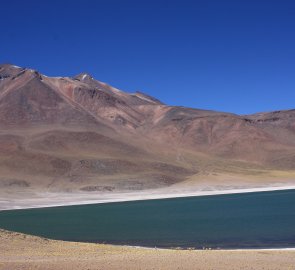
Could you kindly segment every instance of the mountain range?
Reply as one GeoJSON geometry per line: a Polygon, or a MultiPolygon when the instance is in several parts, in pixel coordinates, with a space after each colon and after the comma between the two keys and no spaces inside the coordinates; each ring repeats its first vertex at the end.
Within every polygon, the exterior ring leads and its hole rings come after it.
{"type": "Polygon", "coordinates": [[[0,67],[0,186],[2,191],[24,190],[105,192],[145,190],[177,185],[220,185],[225,180],[232,184],[239,179],[272,179],[292,178],[295,170],[295,110],[285,110],[245,115],[166,105],[157,99],[141,92],[127,93],[95,79],[90,74],[82,73],[73,77],[48,77],[35,70],[2,63],[0,67]]]}

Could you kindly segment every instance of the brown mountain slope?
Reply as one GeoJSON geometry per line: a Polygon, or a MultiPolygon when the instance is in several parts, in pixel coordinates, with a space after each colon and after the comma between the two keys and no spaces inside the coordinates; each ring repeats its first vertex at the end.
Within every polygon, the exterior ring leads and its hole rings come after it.
{"type": "Polygon", "coordinates": [[[0,66],[0,184],[2,192],[13,192],[17,190],[84,191],[112,192],[116,191],[139,190],[177,185],[196,179],[202,183],[212,176],[227,174],[252,176],[274,172],[279,176],[289,172],[292,176],[295,169],[295,110],[265,113],[243,116],[227,113],[163,105],[159,100],[139,92],[132,94],[126,93],[96,80],[87,74],[80,74],[74,77],[47,77],[36,71],[6,64],[0,66]]]}

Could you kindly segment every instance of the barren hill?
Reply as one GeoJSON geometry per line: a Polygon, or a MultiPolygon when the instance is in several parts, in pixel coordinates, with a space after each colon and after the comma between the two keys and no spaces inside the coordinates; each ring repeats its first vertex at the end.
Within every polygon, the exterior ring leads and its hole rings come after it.
{"type": "Polygon", "coordinates": [[[0,68],[0,185],[2,193],[11,193],[23,191],[80,192],[115,192],[140,190],[187,185],[219,186],[225,182],[230,185],[243,184],[243,179],[259,178],[266,182],[276,179],[293,179],[295,168],[295,110],[280,111],[250,115],[241,115],[166,105],[155,98],[140,92],[130,94],[94,79],[91,75],[83,73],[73,77],[48,77],[35,70],[4,64],[0,68]]]}

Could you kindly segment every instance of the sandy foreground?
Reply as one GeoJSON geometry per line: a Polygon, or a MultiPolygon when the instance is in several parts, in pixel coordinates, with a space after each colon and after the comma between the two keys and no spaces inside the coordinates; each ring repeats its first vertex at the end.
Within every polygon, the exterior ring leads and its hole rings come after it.
{"type": "Polygon", "coordinates": [[[69,242],[49,240],[38,237],[0,230],[0,269],[6,270],[11,269],[69,269],[73,270],[78,269],[87,269],[91,270],[98,269],[162,269],[198,269],[207,270],[251,269],[272,269],[276,270],[280,269],[295,269],[295,250],[245,250],[228,251],[208,250],[201,251],[191,250],[170,250],[129,247],[96,244],[69,242]]]}

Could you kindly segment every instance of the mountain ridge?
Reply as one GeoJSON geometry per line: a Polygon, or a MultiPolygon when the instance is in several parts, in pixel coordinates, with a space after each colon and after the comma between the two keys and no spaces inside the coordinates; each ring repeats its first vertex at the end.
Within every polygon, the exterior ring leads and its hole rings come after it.
{"type": "Polygon", "coordinates": [[[267,171],[293,171],[295,167],[295,109],[245,115],[166,105],[157,99],[139,91],[129,94],[95,79],[85,72],[72,77],[48,77],[35,70],[19,67],[9,64],[1,64],[0,69],[0,150],[0,185],[6,190],[17,188],[40,188],[46,190],[75,190],[111,192],[115,190],[139,190],[169,186],[185,182],[193,177],[204,177],[215,174],[244,172],[249,175],[267,171]]]}

